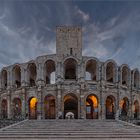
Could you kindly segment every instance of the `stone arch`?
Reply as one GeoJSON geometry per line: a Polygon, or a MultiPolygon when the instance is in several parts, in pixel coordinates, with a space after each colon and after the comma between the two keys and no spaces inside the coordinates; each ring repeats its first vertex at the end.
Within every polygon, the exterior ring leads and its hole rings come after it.
{"type": "Polygon", "coordinates": [[[138,100],[135,100],[134,103],[134,119],[137,119],[139,116],[139,110],[140,112],[139,104],[138,100]]]}
{"type": "Polygon", "coordinates": [[[121,84],[125,86],[129,86],[130,82],[130,70],[128,66],[126,65],[122,65],[121,68],[121,84]]]}
{"type": "Polygon", "coordinates": [[[134,86],[135,88],[139,88],[139,71],[137,70],[135,71],[134,72],[134,86]]]}
{"type": "Polygon", "coordinates": [[[97,79],[97,61],[93,59],[89,59],[86,63],[86,76],[85,74],[86,80],[91,80],[96,81],[97,79]]]}
{"type": "Polygon", "coordinates": [[[77,61],[73,58],[69,58],[65,60],[64,63],[64,77],[67,81],[67,79],[70,80],[76,80],[77,78],[77,61]]]}
{"type": "Polygon", "coordinates": [[[22,103],[20,98],[14,98],[12,102],[13,112],[13,118],[20,118],[22,114],[22,103]]]}
{"type": "Polygon", "coordinates": [[[50,95],[46,95],[44,99],[44,109],[45,119],[55,119],[56,114],[55,113],[55,97],[54,96],[49,94],[50,95]]]}
{"type": "Polygon", "coordinates": [[[109,95],[108,97],[107,95],[106,102],[106,119],[115,119],[115,115],[116,109],[115,111],[116,105],[116,100],[114,96],[113,95],[109,95]]]}
{"type": "Polygon", "coordinates": [[[7,88],[7,77],[8,73],[7,75],[7,70],[3,69],[1,73],[1,80],[2,88],[5,89],[7,88]]]}
{"type": "Polygon", "coordinates": [[[8,118],[8,113],[7,110],[8,112],[8,107],[7,100],[5,99],[3,99],[1,103],[1,117],[4,119],[8,118]]]}
{"type": "Polygon", "coordinates": [[[21,69],[19,65],[16,65],[14,66],[12,72],[13,70],[13,83],[18,89],[21,85],[21,69]]]}
{"type": "Polygon", "coordinates": [[[72,93],[68,93],[70,94],[66,94],[63,99],[64,103],[64,118],[66,118],[67,113],[68,113],[70,112],[74,114],[74,118],[77,119],[78,119],[78,99],[76,95],[72,93]]]}
{"type": "Polygon", "coordinates": [[[36,97],[33,96],[29,98],[28,103],[29,117],[28,115],[29,119],[37,119],[37,102],[38,102],[36,97]]]}
{"type": "Polygon", "coordinates": [[[28,66],[27,70],[28,68],[28,81],[30,86],[32,87],[36,85],[36,83],[37,71],[36,64],[34,63],[29,63],[28,66]]]}
{"type": "Polygon", "coordinates": [[[127,117],[129,110],[129,99],[126,97],[125,97],[120,101],[121,115],[122,119],[125,119],[127,117]]]}
{"type": "Polygon", "coordinates": [[[44,69],[45,83],[48,84],[54,84],[55,82],[55,68],[56,70],[55,66],[55,62],[52,60],[47,60],[45,63],[44,69]]]}
{"type": "Polygon", "coordinates": [[[114,83],[116,80],[116,69],[117,67],[115,62],[111,60],[108,60],[105,64],[105,73],[106,81],[109,82],[114,83]]]}
{"type": "Polygon", "coordinates": [[[97,96],[93,94],[91,94],[87,96],[86,101],[86,118],[89,119],[98,119],[98,117],[99,113],[98,115],[99,110],[98,105],[99,107],[99,102],[97,96]]]}

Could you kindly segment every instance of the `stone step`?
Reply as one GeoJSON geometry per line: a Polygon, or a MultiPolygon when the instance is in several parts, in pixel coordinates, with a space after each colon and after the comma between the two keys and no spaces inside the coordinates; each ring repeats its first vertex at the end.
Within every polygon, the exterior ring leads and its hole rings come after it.
{"type": "Polygon", "coordinates": [[[0,139],[17,139],[15,138],[24,139],[51,139],[82,139],[86,138],[84,139],[90,138],[88,139],[96,138],[100,139],[107,138],[105,139],[116,138],[120,138],[124,140],[124,138],[134,139],[139,138],[140,140],[140,127],[136,127],[127,123],[125,123],[114,121],[106,121],[79,120],[31,120],[27,120],[29,121],[22,122],[16,125],[0,130],[0,139]]]}

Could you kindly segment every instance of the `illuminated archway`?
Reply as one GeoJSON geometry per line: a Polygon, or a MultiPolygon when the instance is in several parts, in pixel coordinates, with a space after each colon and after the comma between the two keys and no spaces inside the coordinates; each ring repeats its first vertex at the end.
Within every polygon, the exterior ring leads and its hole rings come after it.
{"type": "Polygon", "coordinates": [[[106,119],[115,119],[115,97],[111,95],[107,97],[106,100],[106,119]]]}
{"type": "Polygon", "coordinates": [[[77,119],[78,117],[78,100],[76,96],[77,95],[71,94],[67,94],[64,98],[64,119],[66,115],[66,114],[70,112],[74,114],[74,118],[77,119]]]}
{"type": "Polygon", "coordinates": [[[44,102],[44,109],[45,115],[45,119],[55,119],[55,100],[54,96],[50,95],[49,95],[45,97],[44,102]]]}
{"type": "Polygon", "coordinates": [[[137,119],[139,115],[139,102],[136,100],[134,103],[134,118],[137,119]]]}
{"type": "Polygon", "coordinates": [[[129,101],[127,97],[126,97],[122,99],[120,103],[121,111],[121,115],[122,117],[126,117],[128,113],[129,109],[129,101]]]}
{"type": "Polygon", "coordinates": [[[98,100],[96,96],[94,95],[89,95],[86,99],[86,118],[89,119],[98,119],[98,100]]]}
{"type": "Polygon", "coordinates": [[[4,120],[5,119],[8,117],[7,110],[7,100],[5,99],[3,99],[1,105],[1,116],[4,120]]]}
{"type": "Polygon", "coordinates": [[[20,99],[18,98],[14,98],[13,103],[13,117],[16,118],[17,118],[21,117],[22,109],[22,104],[20,99]]]}
{"type": "Polygon", "coordinates": [[[29,99],[29,119],[37,119],[37,98],[33,97],[29,99]]]}

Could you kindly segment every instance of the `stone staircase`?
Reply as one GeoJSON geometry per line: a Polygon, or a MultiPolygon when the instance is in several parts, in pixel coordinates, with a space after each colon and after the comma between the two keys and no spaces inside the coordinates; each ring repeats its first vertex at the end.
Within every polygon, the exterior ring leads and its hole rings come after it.
{"type": "Polygon", "coordinates": [[[121,121],[105,120],[27,120],[0,130],[0,139],[5,140],[5,139],[14,140],[20,139],[25,140],[25,139],[34,140],[44,140],[48,139],[59,140],[71,140],[69,139],[75,140],[79,139],[88,140],[92,139],[97,140],[125,140],[127,139],[132,140],[140,140],[140,128],[139,126],[135,126],[121,121]]]}

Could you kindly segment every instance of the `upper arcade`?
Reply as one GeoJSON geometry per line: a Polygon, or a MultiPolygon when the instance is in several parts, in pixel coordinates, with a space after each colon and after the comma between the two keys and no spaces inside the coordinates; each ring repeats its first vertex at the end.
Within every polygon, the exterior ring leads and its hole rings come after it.
{"type": "Polygon", "coordinates": [[[62,27],[57,27],[56,32],[56,54],[40,56],[35,59],[23,64],[18,63],[2,68],[0,75],[0,87],[1,91],[8,89],[17,89],[23,87],[30,87],[47,86],[45,85],[73,82],[75,83],[92,82],[96,84],[102,83],[106,85],[106,84],[113,85],[117,87],[119,85],[124,88],[132,89],[139,90],[139,73],[138,69],[131,70],[128,65],[124,64],[119,67],[114,60],[108,60],[104,62],[99,61],[97,58],[93,57],[82,56],[82,27],[60,26],[62,27]]]}

